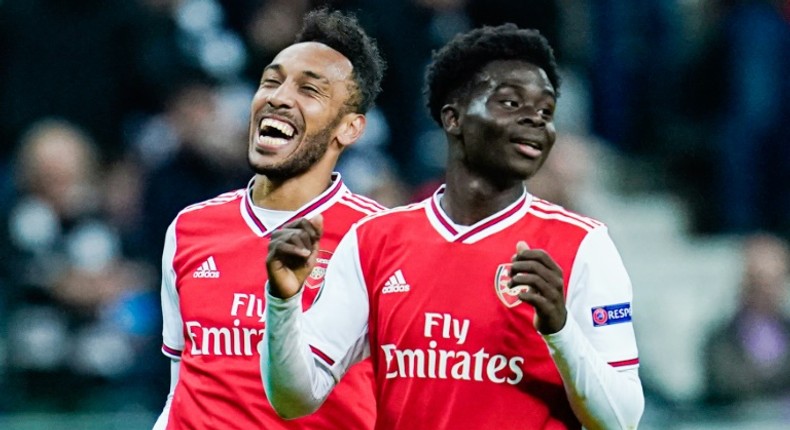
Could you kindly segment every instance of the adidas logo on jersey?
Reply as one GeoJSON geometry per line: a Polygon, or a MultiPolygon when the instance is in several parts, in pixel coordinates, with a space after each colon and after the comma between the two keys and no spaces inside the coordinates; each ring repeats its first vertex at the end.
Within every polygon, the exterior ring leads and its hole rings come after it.
{"type": "Polygon", "coordinates": [[[220,278],[220,273],[217,269],[213,256],[209,256],[207,260],[203,262],[201,266],[192,274],[194,278],[220,278]]]}
{"type": "Polygon", "coordinates": [[[410,285],[406,282],[401,270],[399,268],[385,283],[385,285],[382,290],[382,294],[396,293],[407,292],[410,290],[410,285]]]}

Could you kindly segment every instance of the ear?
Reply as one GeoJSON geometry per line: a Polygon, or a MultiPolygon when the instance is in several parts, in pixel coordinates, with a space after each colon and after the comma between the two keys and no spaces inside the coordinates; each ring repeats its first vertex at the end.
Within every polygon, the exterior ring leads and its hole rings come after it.
{"type": "Polygon", "coordinates": [[[337,140],[343,148],[347,147],[357,141],[362,135],[366,126],[366,118],[363,114],[353,113],[348,113],[343,118],[336,132],[336,136],[337,140]]]}
{"type": "Polygon", "coordinates": [[[443,127],[446,133],[455,136],[459,136],[461,133],[460,122],[461,124],[460,112],[456,104],[448,104],[443,106],[440,113],[443,127]]]}

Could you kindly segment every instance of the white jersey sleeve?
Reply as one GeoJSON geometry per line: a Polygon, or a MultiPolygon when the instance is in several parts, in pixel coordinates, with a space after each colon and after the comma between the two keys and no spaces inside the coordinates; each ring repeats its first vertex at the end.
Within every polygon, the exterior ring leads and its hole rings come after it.
{"type": "Polygon", "coordinates": [[[176,275],[173,264],[176,248],[175,225],[175,219],[167,229],[162,257],[161,301],[163,320],[163,339],[162,352],[171,359],[171,377],[170,390],[167,396],[165,404],[152,430],[164,430],[167,426],[170,407],[179,376],[180,354],[184,347],[184,342],[178,294],[176,288],[176,275]]]}
{"type": "Polygon", "coordinates": [[[176,249],[176,236],[175,231],[176,219],[169,226],[166,233],[162,259],[161,301],[163,321],[163,343],[162,350],[165,355],[173,359],[180,359],[180,354],[184,347],[185,343],[183,332],[183,324],[180,310],[178,293],[176,287],[176,273],[173,265],[176,249]]]}
{"type": "Polygon", "coordinates": [[[589,232],[582,242],[573,265],[567,291],[566,304],[568,315],[566,324],[559,332],[544,336],[552,356],[562,377],[571,406],[585,428],[603,428],[636,429],[644,408],[644,398],[637,368],[637,349],[631,319],[632,290],[630,281],[621,259],[604,226],[589,232]]]}
{"type": "Polygon", "coordinates": [[[312,413],[320,406],[349,367],[369,356],[368,327],[369,306],[367,291],[360,266],[356,231],[353,227],[340,242],[328,266],[323,286],[318,296],[309,311],[302,313],[301,293],[284,300],[269,295],[267,290],[266,325],[264,340],[261,344],[261,368],[263,384],[268,398],[275,410],[284,418],[294,418],[312,413]]]}
{"type": "Polygon", "coordinates": [[[622,369],[637,367],[638,354],[631,317],[632,288],[630,279],[620,256],[605,227],[600,227],[587,234],[580,246],[570,276],[566,302],[569,312],[579,325],[584,335],[593,345],[603,360],[615,367],[622,369]]]}

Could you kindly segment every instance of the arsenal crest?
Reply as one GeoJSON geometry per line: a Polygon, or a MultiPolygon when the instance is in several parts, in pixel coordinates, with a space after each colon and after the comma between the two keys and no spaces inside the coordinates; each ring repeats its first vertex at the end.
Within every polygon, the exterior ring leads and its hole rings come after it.
{"type": "Polygon", "coordinates": [[[513,288],[509,288],[509,284],[511,280],[510,273],[511,264],[509,263],[498,265],[498,267],[495,278],[495,290],[497,295],[503,304],[509,308],[512,308],[522,303],[518,296],[519,293],[528,289],[528,286],[518,286],[513,288]]]}
{"type": "Polygon", "coordinates": [[[305,281],[304,286],[310,289],[317,289],[322,285],[326,272],[327,266],[333,253],[325,250],[318,250],[316,263],[312,271],[305,281]]]}

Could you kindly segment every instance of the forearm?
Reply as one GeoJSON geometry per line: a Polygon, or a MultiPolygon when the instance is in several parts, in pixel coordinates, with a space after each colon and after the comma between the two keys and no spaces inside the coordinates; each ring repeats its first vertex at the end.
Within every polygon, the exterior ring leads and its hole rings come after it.
{"type": "Polygon", "coordinates": [[[304,338],[301,328],[302,319],[301,292],[291,298],[283,300],[269,295],[267,290],[266,325],[264,339],[261,345],[261,376],[268,400],[280,416],[287,419],[296,418],[307,415],[318,409],[333,388],[335,380],[329,370],[317,364],[307,342],[304,338]]]}
{"type": "Polygon", "coordinates": [[[569,313],[566,325],[558,332],[544,337],[554,361],[562,377],[571,407],[583,426],[588,429],[636,429],[644,408],[644,398],[640,381],[636,369],[618,371],[607,363],[594,348],[584,335],[577,323],[569,313]]]}

